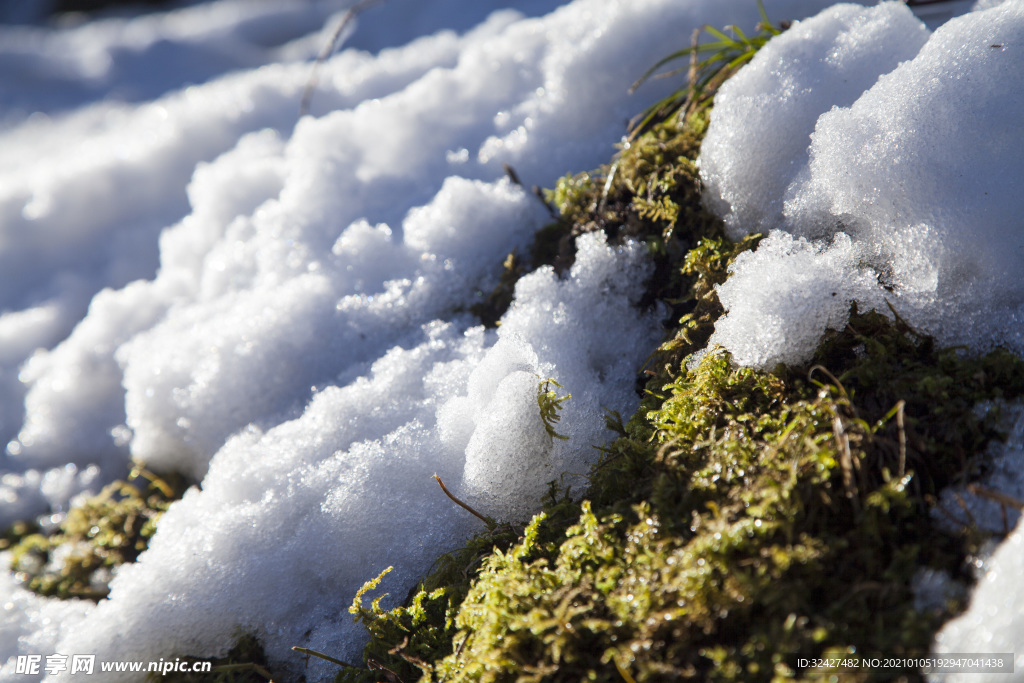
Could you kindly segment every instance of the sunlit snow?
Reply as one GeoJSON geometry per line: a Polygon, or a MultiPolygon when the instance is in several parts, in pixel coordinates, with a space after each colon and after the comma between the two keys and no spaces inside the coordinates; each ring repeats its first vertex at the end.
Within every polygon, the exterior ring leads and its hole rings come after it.
{"type": "MultiPolygon", "coordinates": [[[[580,480],[605,439],[603,414],[636,408],[635,372],[660,339],[659,312],[636,307],[650,268],[641,245],[608,246],[600,235],[580,237],[576,265],[562,277],[544,268],[522,279],[498,331],[485,331],[467,310],[496,285],[501,263],[550,218],[530,189],[607,161],[629,118],[676,84],[654,81],[632,97],[626,89],[654,61],[686,44],[695,26],[755,25],[757,6],[745,0],[386,1],[361,16],[346,48],[322,66],[309,117],[297,113],[312,62],[349,3],[218,0],[165,13],[97,21],[70,28],[0,26],[0,444],[6,444],[0,483],[0,524],[65,510],[73,497],[126,474],[131,458],[202,481],[163,517],[148,552],[113,577],[110,598],[98,604],[39,599],[1,571],[0,662],[27,653],[96,653],[101,661],[223,654],[241,631],[256,634],[272,659],[313,680],[332,678],[335,668],[293,656],[295,644],[357,662],[364,635],[345,610],[361,583],[394,564],[384,588],[400,598],[440,553],[456,547],[481,524],[440,494],[433,473],[486,514],[519,521],[535,509],[549,479],[580,480]],[[550,376],[572,392],[553,440],[537,414],[537,384],[550,376]],[[526,186],[508,180],[507,163],[526,186]]],[[[761,366],[805,360],[826,328],[842,326],[851,300],[882,309],[886,301],[946,341],[1021,347],[1018,224],[1024,2],[1016,1],[948,23],[931,34],[903,5],[835,7],[781,35],[722,91],[701,163],[711,200],[735,233],[775,230],[757,252],[743,258],[720,294],[729,311],[714,334],[741,362],[761,366]]],[[[829,6],[825,0],[766,1],[773,18],[801,19],[829,6]]],[[[8,665],[0,666],[0,680],[27,680],[8,665]]],[[[1020,566],[1006,549],[993,566],[1020,566]]]]}

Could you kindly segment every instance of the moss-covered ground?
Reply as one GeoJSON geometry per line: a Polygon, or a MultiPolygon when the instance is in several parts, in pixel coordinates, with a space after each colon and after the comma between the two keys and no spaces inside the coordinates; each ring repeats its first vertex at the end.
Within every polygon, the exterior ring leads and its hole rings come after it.
{"type": "Polygon", "coordinates": [[[643,405],[627,422],[612,414],[606,420],[619,437],[605,447],[581,501],[554,485],[544,510],[523,529],[493,527],[442,561],[400,607],[387,611],[368,596],[386,583],[386,575],[366,584],[351,609],[371,633],[362,668],[344,667],[338,680],[627,681],[682,680],[921,680],[920,671],[801,668],[799,658],[925,654],[938,627],[964,607],[953,597],[919,609],[913,582],[923,567],[943,572],[955,585],[971,583],[966,560],[985,538],[976,528],[952,530],[938,521],[937,496],[944,487],[977,478],[984,470],[986,444],[1000,437],[998,411],[975,411],[978,402],[1019,398],[1024,392],[1024,361],[1000,350],[978,358],[938,347],[890,313],[852,311],[847,327],[824,338],[811,364],[765,373],[732,366],[728,355],[715,348],[698,357],[721,310],[715,291],[737,253],[757,247],[759,235],[733,244],[702,206],[694,162],[707,121],[706,108],[684,118],[672,116],[623,147],[610,164],[597,171],[564,177],[547,196],[560,218],[540,233],[526,264],[506,263],[503,286],[510,289],[518,275],[545,263],[563,271],[573,261],[572,238],[591,229],[646,242],[658,266],[644,303],[663,302],[673,310],[666,341],[642,370],[643,405]]]}

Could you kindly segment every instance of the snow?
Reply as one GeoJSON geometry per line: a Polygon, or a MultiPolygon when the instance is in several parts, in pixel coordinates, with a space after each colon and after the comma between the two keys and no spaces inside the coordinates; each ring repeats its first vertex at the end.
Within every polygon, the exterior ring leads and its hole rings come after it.
{"type": "Polygon", "coordinates": [[[1024,4],[1012,2],[950,20],[930,34],[902,3],[885,3],[870,9],[837,5],[770,42],[719,94],[701,159],[701,173],[709,188],[709,205],[725,217],[732,235],[769,231],[770,254],[748,257],[735,264],[735,275],[722,290],[731,302],[711,341],[730,349],[739,363],[769,369],[779,362],[805,363],[826,329],[842,329],[850,301],[887,313],[886,301],[913,326],[950,345],[962,344],[979,351],[1001,344],[1019,353],[1024,349],[1020,323],[1024,315],[1024,292],[1014,275],[1022,265],[1017,180],[1024,172],[1024,143],[1009,113],[1024,108],[1024,83],[1016,81],[1024,54],[1019,46],[1024,33],[1024,4]],[[831,258],[827,276],[804,276],[810,259],[831,258]],[[782,248],[787,234],[811,241],[798,248],[782,248]],[[826,279],[829,314],[808,314],[821,309],[826,279]]]}
{"type": "MultiPolygon", "coordinates": [[[[945,625],[936,638],[936,653],[1009,653],[1013,655],[1015,672],[1024,666],[1024,657],[1019,648],[1024,627],[1021,610],[1024,605],[1020,591],[1016,590],[1016,579],[1024,559],[1024,535],[1019,525],[985,563],[983,572],[974,589],[969,608],[964,614],[945,625]]],[[[987,680],[992,674],[974,673],[960,673],[932,677],[936,680],[950,683],[987,680]]]]}
{"type": "MultiPolygon", "coordinates": [[[[958,487],[943,493],[941,504],[962,518],[962,522],[973,522],[977,528],[998,538],[1008,528],[1013,530],[998,547],[984,549],[975,562],[977,580],[968,609],[963,614],[946,624],[936,636],[935,649],[938,654],[968,652],[1013,653],[1015,672],[1024,666],[1024,657],[1019,647],[1024,629],[1024,620],[1021,616],[1024,605],[1017,581],[1024,558],[1024,526],[1020,525],[1021,511],[958,487]]],[[[991,463],[981,484],[987,490],[997,492],[1014,500],[1024,500],[1024,405],[1000,405],[1008,433],[1005,443],[990,444],[991,463]]],[[[935,676],[935,680],[950,683],[983,680],[984,674],[963,674],[935,676]]],[[[997,409],[995,405],[982,405],[983,410],[997,409]]]]}
{"type": "MultiPolygon", "coordinates": [[[[636,308],[650,266],[641,245],[608,246],[599,234],[580,237],[576,265],[562,277],[545,267],[522,279],[498,331],[482,329],[466,310],[494,287],[506,255],[523,250],[549,217],[536,196],[505,177],[508,163],[529,188],[605,162],[631,116],[674,86],[654,81],[629,98],[632,81],[701,25],[754,27],[758,11],[744,0],[524,0],[520,3],[388,0],[363,12],[344,49],[321,66],[309,117],[297,113],[315,56],[342,16],[346,1],[216,0],[161,13],[111,17],[68,27],[0,26],[0,439],[0,522],[60,514],[76,496],[126,474],[132,457],[201,481],[165,514],[146,554],[115,573],[109,599],[97,604],[39,599],[1,571],[0,680],[15,679],[9,659],[20,654],[96,653],[101,661],[223,654],[242,630],[257,635],[270,656],[315,680],[332,678],[334,666],[293,657],[294,644],[355,661],[365,635],[345,611],[360,584],[394,564],[383,589],[401,597],[440,553],[457,547],[480,523],[438,491],[433,474],[483,513],[518,522],[533,512],[552,478],[572,483],[597,457],[606,409],[628,414],[636,407],[635,372],[660,338],[659,311],[636,308]],[[536,394],[549,377],[569,392],[553,439],[540,417],[536,394]]],[[[762,366],[805,359],[825,328],[842,325],[851,299],[878,307],[888,298],[909,318],[956,341],[945,322],[968,311],[985,344],[1014,343],[1021,303],[1012,204],[1021,155],[1010,112],[1019,110],[1021,3],[1013,2],[948,23],[931,34],[902,5],[837,6],[776,38],[719,96],[701,170],[733,234],[774,229],[758,250],[741,258],[720,294],[729,311],[714,334],[742,362],[762,366]],[[924,176],[905,161],[923,159],[924,176]]],[[[767,2],[773,18],[809,17],[832,3],[818,0],[767,2]]]]}

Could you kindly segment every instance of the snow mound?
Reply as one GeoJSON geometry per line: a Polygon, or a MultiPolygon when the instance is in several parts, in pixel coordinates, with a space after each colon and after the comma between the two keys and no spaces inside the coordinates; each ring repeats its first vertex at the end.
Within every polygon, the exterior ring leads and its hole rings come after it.
{"type": "Polygon", "coordinates": [[[841,329],[848,317],[850,297],[877,306],[882,303],[873,274],[859,267],[859,254],[851,239],[843,233],[838,233],[831,244],[814,243],[776,230],[754,251],[741,254],[734,263],[732,276],[718,289],[720,301],[729,313],[717,323],[712,341],[729,349],[735,362],[743,365],[771,369],[777,363],[800,364],[812,355],[826,329],[841,329]]]}
{"type": "Polygon", "coordinates": [[[859,5],[838,4],[807,20],[801,21],[774,39],[746,66],[727,82],[716,96],[711,125],[701,149],[700,166],[709,206],[725,219],[729,235],[734,239],[750,233],[763,232],[780,227],[787,188],[807,170],[811,135],[820,116],[834,107],[848,107],[883,74],[892,71],[902,61],[913,58],[928,39],[928,32],[903,3],[886,3],[870,11],[859,5]]]}
{"type": "Polygon", "coordinates": [[[795,27],[767,45],[719,94],[701,161],[703,179],[713,190],[710,204],[726,218],[732,235],[775,229],[829,245],[838,234],[848,237],[854,257],[836,260],[836,271],[795,279],[797,251],[775,250],[774,255],[740,261],[733,270],[740,279],[725,290],[731,300],[761,299],[760,314],[747,305],[727,313],[713,339],[753,366],[770,369],[776,362],[805,363],[825,328],[839,329],[847,320],[841,309],[852,301],[885,313],[887,300],[907,322],[949,344],[966,344],[977,351],[1001,344],[1021,353],[1024,347],[1020,324],[1024,316],[1024,284],[1017,275],[1022,265],[1018,180],[1024,172],[1024,145],[1015,123],[1024,106],[1021,39],[1024,35],[1024,4],[1011,2],[949,21],[930,35],[901,4],[884,3],[872,9],[837,7],[795,27]],[[788,326],[785,334],[766,333],[780,320],[797,320],[802,303],[820,298],[820,288],[837,292],[815,323],[788,326]],[[780,297],[764,297],[764,289],[788,292],[780,297]]]}

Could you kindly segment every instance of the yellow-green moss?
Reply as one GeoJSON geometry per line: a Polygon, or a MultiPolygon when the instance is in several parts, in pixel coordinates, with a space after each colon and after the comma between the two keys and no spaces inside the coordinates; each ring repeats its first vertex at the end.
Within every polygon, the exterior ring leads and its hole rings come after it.
{"type": "Polygon", "coordinates": [[[566,176],[558,180],[554,189],[545,192],[546,201],[559,214],[555,221],[538,231],[526,255],[509,254],[501,266],[499,283],[490,293],[478,292],[478,301],[469,308],[487,327],[495,326],[512,301],[515,284],[522,276],[544,265],[551,265],[561,274],[575,262],[575,238],[588,231],[603,230],[612,242],[630,238],[645,241],[653,256],[656,270],[641,305],[647,306],[658,300],[670,299],[688,286],[689,279],[675,265],[701,238],[715,238],[723,234],[720,221],[704,209],[700,199],[700,184],[694,162],[707,127],[708,117],[706,110],[684,120],[673,117],[663,121],[632,141],[622,144],[612,161],[597,170],[566,176]]]}
{"type": "Polygon", "coordinates": [[[156,528],[156,522],[173,501],[179,499],[188,485],[183,478],[171,476],[161,478],[138,467],[126,481],[117,481],[107,486],[98,494],[72,507],[58,529],[48,535],[37,531],[21,535],[12,546],[11,569],[26,587],[39,594],[67,599],[75,597],[98,600],[106,596],[110,571],[122,564],[134,561],[146,547],[156,528]]]}
{"type": "MultiPolygon", "coordinates": [[[[925,565],[968,582],[963,561],[982,538],[976,529],[953,534],[939,529],[931,512],[935,492],[975,470],[984,443],[998,436],[994,416],[979,417],[972,408],[978,400],[1024,394],[1024,363],[1000,351],[973,360],[933,348],[928,340],[879,314],[853,315],[850,329],[824,343],[818,360],[831,359],[837,371],[781,376],[732,367],[724,353],[709,353],[691,370],[679,365],[677,377],[651,402],[658,407],[631,421],[594,471],[586,502],[552,501],[553,516],[538,514],[510,550],[494,549],[459,605],[443,587],[414,592],[407,606],[389,613],[375,607],[360,614],[374,635],[375,662],[406,680],[629,680],[815,680],[820,672],[797,669],[797,658],[849,652],[871,655],[925,654],[936,628],[962,606],[954,602],[924,614],[914,607],[912,578],[925,565]],[[902,395],[904,416],[902,443],[890,390],[902,395]],[[930,403],[935,392],[942,391],[943,410],[930,403]],[[440,647],[425,646],[424,632],[440,647]]],[[[847,671],[845,675],[878,679],[878,673],[847,671]]],[[[889,675],[920,679],[911,669],[889,675]]]]}

